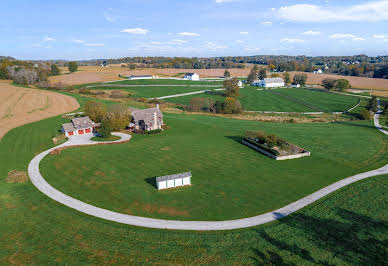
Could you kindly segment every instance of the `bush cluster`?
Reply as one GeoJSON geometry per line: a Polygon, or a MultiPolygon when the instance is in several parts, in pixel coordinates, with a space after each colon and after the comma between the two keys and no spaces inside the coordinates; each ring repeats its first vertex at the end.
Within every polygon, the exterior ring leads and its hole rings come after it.
{"type": "Polygon", "coordinates": [[[266,145],[270,148],[272,148],[276,146],[281,147],[283,148],[288,146],[288,144],[286,141],[279,137],[273,134],[267,134],[262,131],[246,131],[245,136],[254,140],[260,144],[266,145]]]}

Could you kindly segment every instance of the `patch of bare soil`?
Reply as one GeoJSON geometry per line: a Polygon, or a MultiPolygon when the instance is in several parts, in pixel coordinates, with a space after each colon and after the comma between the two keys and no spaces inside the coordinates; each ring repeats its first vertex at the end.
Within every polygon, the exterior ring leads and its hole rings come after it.
{"type": "MultiPolygon", "coordinates": [[[[165,214],[173,216],[183,216],[187,217],[189,216],[189,212],[185,210],[183,211],[178,210],[172,207],[166,206],[155,205],[149,204],[144,204],[137,202],[134,203],[130,206],[133,207],[137,209],[144,210],[149,213],[154,213],[165,214]]],[[[131,208],[128,210],[125,211],[130,214],[131,214],[131,208]]]]}
{"type": "Polygon", "coordinates": [[[79,108],[78,102],[72,97],[65,95],[43,90],[29,88],[17,87],[10,84],[11,83],[0,82],[0,139],[10,130],[22,125],[72,111],[79,108]]]}
{"type": "Polygon", "coordinates": [[[7,179],[6,177],[6,182],[9,183],[25,183],[27,182],[29,178],[28,177],[27,172],[14,170],[11,170],[8,174],[7,179]]]}

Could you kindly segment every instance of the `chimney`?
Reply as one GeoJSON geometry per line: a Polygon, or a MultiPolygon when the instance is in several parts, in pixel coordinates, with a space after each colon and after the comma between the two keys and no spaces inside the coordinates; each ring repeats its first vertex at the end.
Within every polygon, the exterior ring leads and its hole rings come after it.
{"type": "Polygon", "coordinates": [[[157,103],[156,108],[159,109],[159,104],[158,105],[157,103]]]}
{"type": "Polygon", "coordinates": [[[155,111],[154,114],[154,129],[157,128],[157,115],[155,111]]]}

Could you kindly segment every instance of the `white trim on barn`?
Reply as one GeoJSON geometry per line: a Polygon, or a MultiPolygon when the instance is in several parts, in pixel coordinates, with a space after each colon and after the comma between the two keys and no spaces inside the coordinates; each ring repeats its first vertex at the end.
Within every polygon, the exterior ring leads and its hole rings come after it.
{"type": "Polygon", "coordinates": [[[191,172],[185,172],[187,173],[183,173],[165,176],[157,177],[156,180],[156,185],[159,191],[160,190],[178,187],[187,186],[191,185],[191,179],[192,175],[191,172]]]}

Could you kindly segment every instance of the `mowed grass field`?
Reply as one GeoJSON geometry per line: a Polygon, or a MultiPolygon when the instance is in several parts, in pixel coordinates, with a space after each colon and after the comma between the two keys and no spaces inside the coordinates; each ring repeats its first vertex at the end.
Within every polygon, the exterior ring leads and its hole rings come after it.
{"type": "MultiPolygon", "coordinates": [[[[51,138],[64,120],[60,116],[20,127],[10,131],[0,142],[0,236],[0,263],[4,265],[13,264],[169,264],[221,264],[225,265],[240,264],[301,264],[305,265],[318,264],[345,265],[352,264],[362,265],[369,264],[381,265],[385,262],[387,255],[386,247],[388,222],[387,199],[388,175],[371,178],[351,185],[324,198],[289,217],[266,225],[240,230],[220,232],[184,232],[139,228],[105,221],[79,213],[51,200],[37,190],[30,182],[18,184],[6,183],[5,178],[8,172],[13,169],[27,171],[28,162],[38,153],[52,146],[51,138]]],[[[366,127],[348,126],[355,129],[363,129],[356,134],[364,141],[381,137],[371,133],[363,134],[370,131],[367,123],[366,127]]],[[[295,185],[289,182],[290,190],[295,185]]]]}
{"type": "MultiPolygon", "coordinates": [[[[345,111],[356,105],[358,102],[358,98],[350,96],[329,93],[321,91],[296,88],[286,88],[267,90],[257,90],[261,88],[249,86],[240,89],[240,93],[239,100],[246,111],[265,111],[288,112],[338,112],[345,111]]],[[[224,100],[224,97],[216,94],[205,93],[205,94],[192,95],[174,98],[165,99],[165,101],[180,104],[187,105],[193,97],[194,98],[199,97],[212,98],[216,100],[224,100]]]]}
{"type": "Polygon", "coordinates": [[[116,84],[127,85],[196,85],[194,86],[201,85],[215,85],[220,84],[218,85],[222,86],[222,81],[213,81],[205,80],[195,81],[185,80],[165,79],[145,79],[141,80],[124,80],[111,83],[106,83],[112,85],[116,84]]]}
{"type": "Polygon", "coordinates": [[[287,124],[261,123],[213,117],[166,114],[165,121],[170,128],[159,135],[135,135],[128,144],[77,148],[65,150],[59,155],[48,156],[41,163],[41,172],[48,182],[66,194],[96,206],[119,212],[150,217],[186,220],[219,220],[249,217],[279,208],[334,182],[346,177],[384,165],[388,160],[388,138],[376,130],[370,122],[352,122],[340,124],[329,123],[315,124],[287,124]],[[296,160],[282,161],[275,161],[239,143],[246,130],[260,130],[277,135],[312,152],[311,157],[296,160]],[[192,186],[172,190],[158,191],[152,184],[154,177],[184,172],[192,171],[192,186]]]}

